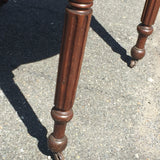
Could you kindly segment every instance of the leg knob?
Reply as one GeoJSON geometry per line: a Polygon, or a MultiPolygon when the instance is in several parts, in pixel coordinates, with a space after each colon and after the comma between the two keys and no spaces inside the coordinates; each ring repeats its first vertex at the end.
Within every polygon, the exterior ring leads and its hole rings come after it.
{"type": "Polygon", "coordinates": [[[135,45],[131,50],[131,54],[133,58],[133,59],[138,60],[143,58],[145,54],[145,49],[141,49],[136,47],[135,45]]]}
{"type": "Polygon", "coordinates": [[[67,138],[65,135],[64,137],[60,139],[56,139],[53,135],[52,133],[48,138],[48,146],[51,151],[51,152],[56,153],[60,153],[66,148],[67,144],[67,138]]]}

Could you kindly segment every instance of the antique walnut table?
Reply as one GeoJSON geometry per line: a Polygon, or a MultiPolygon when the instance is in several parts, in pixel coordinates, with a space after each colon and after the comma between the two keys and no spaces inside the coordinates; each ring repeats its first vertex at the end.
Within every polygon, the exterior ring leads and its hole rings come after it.
{"type": "MultiPolygon", "coordinates": [[[[74,102],[79,76],[85,48],[86,41],[91,19],[92,14],[92,10],[91,8],[93,4],[93,0],[69,0],[66,9],[64,26],[63,33],[59,64],[56,90],[54,106],[51,111],[52,118],[55,121],[54,126],[54,130],[48,138],[48,148],[52,151],[54,155],[56,160],[63,160],[64,158],[61,152],[66,148],[67,144],[67,138],[65,135],[65,131],[67,123],[72,119],[73,115],[72,107],[74,102]]],[[[141,20],[142,23],[138,25],[137,29],[139,34],[138,39],[136,44],[131,51],[132,59],[130,63],[130,67],[135,66],[136,61],[143,58],[145,54],[145,50],[144,48],[147,38],[153,31],[152,25],[154,24],[160,5],[160,0],[146,0],[141,20]]],[[[2,4],[8,1],[6,0],[0,0],[1,5],[2,4]]]]}

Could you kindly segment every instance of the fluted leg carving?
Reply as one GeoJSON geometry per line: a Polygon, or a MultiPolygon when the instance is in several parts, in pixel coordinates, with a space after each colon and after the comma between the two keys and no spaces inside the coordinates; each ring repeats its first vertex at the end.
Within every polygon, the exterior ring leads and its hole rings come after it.
{"type": "Polygon", "coordinates": [[[160,5],[160,0],[146,0],[146,1],[143,12],[141,19],[141,21],[142,23],[138,25],[137,29],[139,34],[137,42],[135,46],[131,49],[131,53],[133,60],[131,62],[130,67],[134,67],[136,62],[137,61],[143,58],[145,54],[145,44],[148,36],[152,34],[153,30],[153,29],[152,25],[154,24],[156,17],[157,16],[160,5]]]}
{"type": "Polygon", "coordinates": [[[52,152],[56,154],[55,158],[59,160],[63,160],[61,153],[65,148],[67,144],[67,137],[65,136],[65,132],[66,124],[72,119],[73,115],[72,107],[74,102],[78,81],[80,73],[81,66],[84,52],[87,36],[90,23],[92,11],[91,7],[93,4],[93,0],[69,0],[69,4],[66,9],[65,21],[63,35],[61,51],[60,56],[58,73],[56,91],[54,106],[51,112],[52,117],[55,121],[53,133],[49,136],[48,140],[48,144],[49,148],[52,152]]]}

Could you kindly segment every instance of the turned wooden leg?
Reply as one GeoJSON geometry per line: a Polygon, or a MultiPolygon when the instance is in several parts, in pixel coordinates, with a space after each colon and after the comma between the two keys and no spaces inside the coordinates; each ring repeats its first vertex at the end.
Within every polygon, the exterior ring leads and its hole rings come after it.
{"type": "Polygon", "coordinates": [[[139,34],[137,42],[135,46],[131,49],[131,53],[133,60],[131,62],[130,67],[134,67],[136,63],[136,61],[143,58],[145,54],[145,49],[144,49],[147,38],[153,31],[153,29],[152,25],[154,24],[156,17],[157,16],[160,5],[160,0],[146,0],[146,1],[143,12],[141,19],[141,21],[142,23],[138,25],[137,29],[139,34]]]}
{"type": "Polygon", "coordinates": [[[62,160],[63,158],[61,153],[65,148],[67,144],[67,138],[65,135],[65,130],[67,122],[71,120],[73,116],[72,106],[74,102],[76,91],[77,86],[80,73],[81,66],[85,47],[88,31],[90,24],[91,17],[92,11],[91,7],[93,4],[93,0],[69,0],[69,4],[66,9],[65,21],[63,35],[62,45],[60,55],[58,74],[57,81],[56,92],[54,106],[51,112],[52,117],[55,121],[54,125],[54,129],[53,133],[49,136],[48,141],[48,147],[55,155],[56,160],[62,160]]]}

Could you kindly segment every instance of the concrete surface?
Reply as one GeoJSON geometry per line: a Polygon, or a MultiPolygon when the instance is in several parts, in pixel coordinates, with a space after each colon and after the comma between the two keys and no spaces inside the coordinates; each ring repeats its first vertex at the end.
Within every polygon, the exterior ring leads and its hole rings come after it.
{"type": "MultiPolygon", "coordinates": [[[[136,27],[140,20],[141,13],[144,5],[144,0],[94,0],[94,12],[86,48],[76,99],[74,106],[74,117],[68,125],[66,133],[69,139],[68,146],[64,153],[66,160],[134,160],[138,159],[143,160],[160,160],[160,72],[160,40],[159,36],[160,32],[160,20],[158,16],[154,29],[154,33],[149,37],[146,47],[147,53],[144,59],[138,63],[134,69],[130,69],[125,62],[130,54],[130,48],[135,44],[137,37],[136,27]]],[[[0,83],[1,87],[0,94],[0,160],[46,160],[51,158],[46,145],[46,137],[52,132],[53,122],[50,115],[50,111],[53,105],[59,52],[63,22],[64,12],[66,1],[46,0],[12,0],[0,9],[0,83]]]]}

